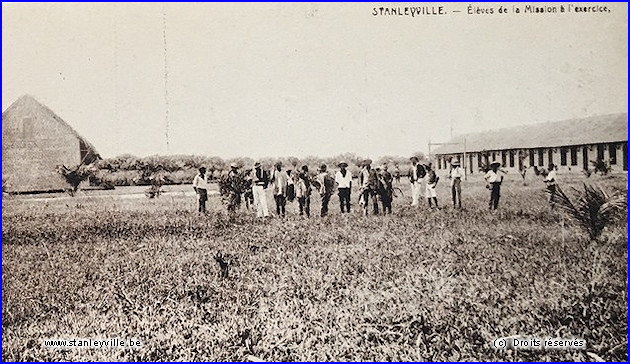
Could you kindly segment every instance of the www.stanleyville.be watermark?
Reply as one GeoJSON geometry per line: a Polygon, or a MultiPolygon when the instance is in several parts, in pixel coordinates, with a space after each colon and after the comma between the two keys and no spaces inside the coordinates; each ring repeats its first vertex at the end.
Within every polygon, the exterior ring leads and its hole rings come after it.
{"type": "Polygon", "coordinates": [[[519,350],[582,350],[586,349],[586,340],[575,338],[555,338],[549,337],[543,338],[537,337],[515,336],[510,336],[508,337],[498,338],[493,341],[493,346],[497,349],[502,350],[506,349],[519,350]]]}
{"type": "Polygon", "coordinates": [[[133,338],[129,339],[113,338],[106,338],[102,339],[98,338],[52,338],[48,339],[43,339],[42,344],[45,348],[65,350],[78,349],[137,349],[142,347],[142,343],[140,340],[133,338]]]}

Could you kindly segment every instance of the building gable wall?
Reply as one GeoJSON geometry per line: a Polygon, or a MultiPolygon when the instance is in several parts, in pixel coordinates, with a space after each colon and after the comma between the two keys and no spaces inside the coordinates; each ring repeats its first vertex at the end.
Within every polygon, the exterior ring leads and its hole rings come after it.
{"type": "Polygon", "coordinates": [[[67,187],[65,180],[57,172],[57,165],[73,166],[80,164],[80,140],[77,136],[68,126],[61,123],[46,108],[30,105],[26,103],[17,103],[9,108],[3,115],[2,126],[2,167],[3,185],[6,192],[24,192],[62,190],[67,187]]]}

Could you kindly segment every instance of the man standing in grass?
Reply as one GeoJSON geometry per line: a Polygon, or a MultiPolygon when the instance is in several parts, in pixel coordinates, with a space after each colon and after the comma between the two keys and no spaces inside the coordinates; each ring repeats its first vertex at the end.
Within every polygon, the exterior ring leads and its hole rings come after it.
{"type": "Polygon", "coordinates": [[[451,180],[451,188],[453,207],[461,209],[461,179],[465,176],[465,172],[460,166],[459,160],[452,160],[451,163],[451,168],[449,172],[449,177],[451,180]]]}
{"type": "Polygon", "coordinates": [[[311,187],[310,178],[308,170],[308,167],[305,165],[301,167],[302,171],[298,174],[298,178],[295,183],[296,191],[296,197],[298,201],[299,207],[299,215],[301,216],[305,213],[307,217],[310,217],[310,205],[311,187]]]}
{"type": "Polygon", "coordinates": [[[388,168],[387,164],[383,164],[381,171],[378,177],[380,182],[379,185],[379,196],[380,194],[384,214],[392,214],[393,187],[393,178],[392,174],[388,172],[388,168]]]}
{"type": "Polygon", "coordinates": [[[252,191],[257,212],[257,217],[268,217],[269,214],[265,192],[269,182],[269,178],[267,172],[264,170],[259,162],[256,162],[254,166],[253,178],[252,191]]]}
{"type": "Polygon", "coordinates": [[[545,184],[546,182],[546,187],[548,194],[548,201],[552,209],[555,207],[555,202],[556,188],[557,190],[556,183],[556,168],[554,164],[550,162],[549,166],[549,170],[544,179],[545,184]]]}
{"type": "Polygon", "coordinates": [[[335,176],[335,181],[337,185],[338,193],[340,204],[341,213],[347,212],[350,213],[350,202],[351,194],[352,178],[352,174],[347,170],[348,164],[344,162],[340,162],[338,165],[340,169],[335,176]]]}
{"type": "Polygon", "coordinates": [[[487,188],[491,190],[490,201],[489,205],[491,209],[497,210],[500,194],[500,187],[503,180],[503,176],[498,176],[498,168],[502,165],[498,162],[494,162],[490,164],[490,169],[484,177],[487,183],[487,188]]]}
{"type": "Polygon", "coordinates": [[[286,211],[286,199],[287,195],[288,181],[289,177],[282,169],[282,162],[278,161],[272,174],[271,180],[273,184],[273,193],[276,204],[276,210],[278,216],[285,217],[286,211]]]}
{"type": "Polygon", "coordinates": [[[379,210],[377,197],[378,187],[378,177],[376,171],[371,168],[372,161],[369,159],[363,160],[363,168],[360,173],[359,180],[360,187],[361,199],[363,205],[364,215],[368,216],[368,206],[370,197],[372,197],[373,203],[373,213],[378,216],[379,210]]]}
{"type": "Polygon", "coordinates": [[[206,212],[206,202],[208,199],[207,191],[208,187],[208,178],[206,172],[206,167],[201,167],[198,174],[194,177],[193,182],[193,188],[198,198],[198,212],[205,214],[206,212]]]}
{"type": "Polygon", "coordinates": [[[321,164],[319,171],[320,172],[317,177],[317,181],[319,185],[319,190],[321,197],[321,209],[320,216],[323,217],[328,214],[328,207],[330,199],[334,189],[334,180],[328,173],[326,164],[321,164]]]}

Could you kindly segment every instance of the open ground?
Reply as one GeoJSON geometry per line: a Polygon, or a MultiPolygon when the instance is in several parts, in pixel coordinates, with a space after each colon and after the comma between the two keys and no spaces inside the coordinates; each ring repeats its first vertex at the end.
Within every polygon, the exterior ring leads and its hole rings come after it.
{"type": "MultiPolygon", "coordinates": [[[[537,360],[627,360],[627,222],[623,219],[609,226],[595,242],[547,204],[542,181],[530,179],[525,187],[518,177],[504,184],[499,211],[487,211],[488,193],[478,175],[463,183],[464,211],[452,209],[446,181],[437,186],[442,209],[410,208],[408,183],[399,184],[406,196],[395,198],[393,216],[361,216],[356,203],[357,191],[353,191],[354,213],[341,215],[334,196],[329,217],[300,218],[293,203],[286,219],[258,220],[246,209],[228,217],[218,195],[210,196],[208,217],[197,215],[194,197],[181,190],[153,199],[87,195],[48,199],[5,196],[2,202],[2,360],[56,361],[61,360],[177,360],[194,361],[293,360],[308,361],[537,360]],[[587,350],[516,351],[494,349],[493,339],[512,335],[586,339],[587,350]],[[114,349],[52,350],[42,346],[42,339],[71,337],[136,338],[142,341],[141,349],[114,349]],[[223,278],[214,256],[220,251],[230,268],[223,278]]],[[[562,188],[587,182],[627,192],[627,175],[576,177],[562,188]]],[[[312,207],[315,213],[320,206],[315,192],[312,207]]]]}

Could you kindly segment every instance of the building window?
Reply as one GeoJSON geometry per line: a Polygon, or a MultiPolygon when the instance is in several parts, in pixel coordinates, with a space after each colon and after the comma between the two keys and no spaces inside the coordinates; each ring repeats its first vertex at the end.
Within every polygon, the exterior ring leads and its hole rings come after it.
{"type": "Polygon", "coordinates": [[[471,154],[469,154],[469,171],[472,175],[473,173],[473,155],[471,154]]]}
{"type": "Polygon", "coordinates": [[[604,159],[604,152],[605,146],[602,144],[598,144],[597,147],[597,157],[598,159],[603,161],[604,159]]]}
{"type": "Polygon", "coordinates": [[[492,152],[492,160],[493,162],[496,161],[496,152],[492,152]]]}
{"type": "Polygon", "coordinates": [[[502,151],[501,154],[502,163],[502,167],[505,167],[507,165],[506,158],[506,151],[502,151]]]}
{"type": "Polygon", "coordinates": [[[489,160],[489,156],[487,154],[485,155],[484,156],[485,164],[486,168],[489,168],[489,164],[490,164],[489,160]]]}
{"type": "Polygon", "coordinates": [[[548,151],[548,162],[550,166],[553,162],[553,150],[551,147],[548,151]]]}
{"type": "Polygon", "coordinates": [[[538,166],[540,167],[544,166],[544,154],[543,149],[539,149],[538,152],[538,166]]]}
{"type": "Polygon", "coordinates": [[[567,149],[565,148],[561,148],[560,151],[560,163],[562,166],[566,166],[567,164],[567,149]]]}
{"type": "Polygon", "coordinates": [[[617,161],[616,155],[617,145],[616,143],[612,143],[610,144],[609,145],[609,160],[611,165],[616,165],[617,161]]]}
{"type": "Polygon", "coordinates": [[[589,164],[588,155],[589,147],[585,146],[582,149],[583,166],[583,170],[586,171],[589,169],[589,164]]]}
{"type": "Polygon", "coordinates": [[[483,163],[482,162],[482,155],[483,154],[479,153],[478,152],[477,157],[478,168],[482,168],[481,167],[483,163]]]}
{"type": "Polygon", "coordinates": [[[576,166],[578,162],[577,161],[577,147],[571,147],[570,150],[570,158],[571,166],[576,166]]]}
{"type": "Polygon", "coordinates": [[[534,166],[535,164],[535,151],[532,149],[530,149],[529,152],[529,164],[530,166],[534,166]]]}
{"type": "Polygon", "coordinates": [[[512,150],[510,150],[509,153],[509,165],[510,167],[514,167],[515,163],[515,152],[512,150]]]}

